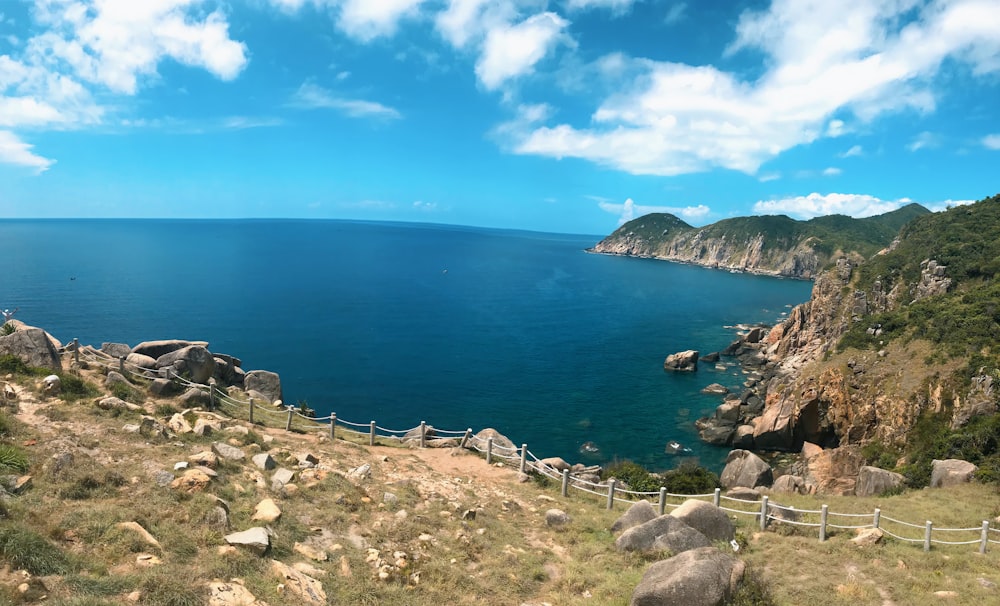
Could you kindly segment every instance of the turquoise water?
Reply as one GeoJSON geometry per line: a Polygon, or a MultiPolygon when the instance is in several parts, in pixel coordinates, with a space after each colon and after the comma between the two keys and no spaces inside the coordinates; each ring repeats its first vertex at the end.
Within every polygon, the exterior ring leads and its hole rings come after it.
{"type": "Polygon", "coordinates": [[[343,419],[398,429],[426,422],[447,429],[494,427],[540,457],[555,456],[591,464],[625,457],[661,470],[678,462],[663,452],[667,440],[678,440],[693,448],[701,463],[717,469],[727,450],[699,444],[692,422],[718,405],[720,397],[700,395],[699,389],[715,381],[735,388],[744,380],[735,367],[721,372],[704,363],[695,374],[667,374],[661,369],[665,355],[684,349],[719,351],[736,336],[730,324],[775,321],[792,305],[808,300],[810,283],[718,271],[657,261],[585,254],[600,237],[505,231],[450,226],[329,221],[0,221],[0,307],[21,307],[16,318],[44,328],[64,342],[77,338],[84,344],[178,338],[209,341],[211,351],[242,357],[244,369],[269,369],[281,374],[286,402],[305,401],[322,415],[334,411],[343,419]],[[592,456],[578,453],[583,442],[593,441],[601,450],[592,456]]]}

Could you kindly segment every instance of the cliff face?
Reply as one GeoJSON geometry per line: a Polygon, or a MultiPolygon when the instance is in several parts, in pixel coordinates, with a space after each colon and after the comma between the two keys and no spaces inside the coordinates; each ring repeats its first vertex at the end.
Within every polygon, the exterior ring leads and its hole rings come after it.
{"type": "Polygon", "coordinates": [[[662,259],[727,270],[808,279],[814,279],[820,270],[841,255],[860,255],[864,258],[889,245],[902,225],[911,218],[929,212],[917,204],[883,215],[861,219],[833,215],[799,222],[786,216],[756,216],[728,219],[700,228],[693,227],[672,215],[660,213],[647,215],[629,222],[595,245],[590,252],[662,259]]]}

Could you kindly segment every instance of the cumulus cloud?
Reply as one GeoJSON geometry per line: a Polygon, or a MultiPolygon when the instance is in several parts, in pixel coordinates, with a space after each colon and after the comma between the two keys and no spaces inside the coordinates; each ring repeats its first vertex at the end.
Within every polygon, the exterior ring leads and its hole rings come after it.
{"type": "Polygon", "coordinates": [[[199,0],[148,0],[141,2],[98,0],[83,2],[76,0],[36,0],[36,19],[49,29],[29,42],[30,52],[36,62],[54,67],[69,66],[76,76],[86,81],[103,85],[116,93],[135,94],[139,78],[155,76],[159,62],[167,57],[185,65],[201,68],[224,80],[235,78],[248,63],[246,45],[230,38],[225,15],[218,9],[201,16],[199,11],[206,2],[199,0]]]}
{"type": "Polygon", "coordinates": [[[38,174],[44,172],[55,162],[31,152],[33,146],[22,141],[12,132],[0,129],[0,163],[4,163],[32,168],[38,174]]]}
{"type": "Polygon", "coordinates": [[[945,62],[959,62],[979,76],[1000,71],[1000,13],[993,2],[978,0],[877,0],[834,4],[820,0],[774,0],[765,10],[744,12],[737,25],[736,38],[727,51],[731,57],[745,52],[764,54],[766,70],[753,80],[709,65],[696,66],[637,58],[628,59],[640,73],[600,102],[585,125],[545,124],[518,133],[510,145],[517,153],[561,157],[575,157],[634,174],[675,175],[724,168],[754,174],[762,164],[791,148],[852,130],[851,121],[868,121],[891,111],[933,112],[936,102],[935,78],[945,62]]]}
{"type": "Polygon", "coordinates": [[[669,25],[677,23],[685,19],[688,6],[686,2],[678,2],[671,5],[664,17],[664,23],[669,25]]]}
{"type": "Polygon", "coordinates": [[[615,203],[605,200],[599,200],[598,205],[601,210],[619,216],[618,222],[619,226],[633,219],[652,213],[669,213],[682,218],[695,221],[705,218],[710,212],[709,207],[702,205],[683,207],[641,205],[637,204],[629,197],[622,203],[615,203]]]}
{"type": "Polygon", "coordinates": [[[609,9],[619,12],[623,12],[629,10],[636,0],[568,0],[566,4],[570,10],[577,10],[598,8],[609,9]]]}
{"type": "Polygon", "coordinates": [[[987,148],[993,150],[1000,150],[1000,133],[985,136],[982,140],[982,144],[987,148]]]}
{"type": "Polygon", "coordinates": [[[785,214],[798,219],[808,219],[820,216],[840,214],[859,218],[883,214],[897,209],[913,201],[906,199],[891,201],[883,200],[874,196],[862,194],[848,194],[834,193],[826,194],[812,193],[806,196],[800,196],[755,202],[753,212],[766,215],[777,214],[785,214]]]}
{"type": "Polygon", "coordinates": [[[344,0],[338,20],[338,26],[347,34],[362,41],[368,41],[379,36],[386,36],[394,34],[401,19],[416,15],[419,7],[426,0],[381,0],[377,1],[369,0],[344,0]]]}
{"type": "Polygon", "coordinates": [[[399,111],[391,107],[375,102],[366,100],[346,98],[337,95],[330,91],[311,82],[304,82],[292,96],[289,104],[300,109],[333,109],[353,118],[373,118],[385,120],[394,120],[402,117],[399,111]]]}
{"type": "Polygon", "coordinates": [[[475,71],[482,84],[488,89],[496,89],[507,81],[531,72],[534,67],[558,41],[561,33],[570,23],[555,13],[543,12],[532,16],[516,24],[495,27],[488,32],[484,41],[482,54],[476,64],[475,71]]]}
{"type": "Polygon", "coordinates": [[[842,170],[837,167],[828,167],[822,171],[823,176],[837,176],[842,174],[842,170]]]}
{"type": "Polygon", "coordinates": [[[927,148],[932,148],[938,146],[938,138],[935,134],[925,131],[917,135],[910,143],[906,145],[906,149],[912,152],[927,148]]]}

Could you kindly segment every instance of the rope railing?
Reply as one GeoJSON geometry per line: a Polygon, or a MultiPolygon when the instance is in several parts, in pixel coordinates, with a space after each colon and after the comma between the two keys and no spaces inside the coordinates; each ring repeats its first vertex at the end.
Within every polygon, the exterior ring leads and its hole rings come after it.
{"type": "Polygon", "coordinates": [[[753,500],[722,495],[718,488],[714,493],[691,495],[669,493],[663,487],[657,492],[632,490],[626,486],[619,486],[614,478],[604,482],[593,482],[583,477],[573,476],[569,469],[559,470],[538,458],[523,443],[520,447],[498,444],[490,437],[473,436],[472,429],[458,430],[439,429],[422,422],[414,428],[395,430],[377,425],[374,420],[368,423],[356,423],[338,417],[336,413],[321,417],[310,417],[294,406],[268,407],[252,397],[241,400],[218,388],[212,379],[208,385],[193,382],[171,370],[145,368],[89,346],[81,346],[76,338],[60,350],[73,355],[78,365],[81,358],[108,369],[148,379],[166,378],[186,387],[207,392],[214,406],[248,414],[251,423],[255,422],[255,411],[285,417],[287,430],[291,430],[293,418],[297,417],[318,425],[329,424],[330,436],[335,437],[336,426],[349,428],[357,434],[369,434],[369,445],[375,445],[377,437],[399,439],[417,431],[420,435],[411,437],[424,447],[427,439],[442,436],[461,437],[460,446],[485,454],[487,463],[492,463],[494,458],[509,461],[519,461],[521,473],[531,471],[562,484],[562,496],[568,496],[568,488],[606,499],[606,509],[612,509],[616,503],[630,505],[642,500],[657,499],[661,515],[668,508],[680,507],[680,503],[670,503],[667,499],[710,499],[715,506],[728,513],[755,517],[764,531],[770,522],[808,528],[819,528],[819,541],[826,541],[828,529],[847,530],[873,528],[896,540],[909,543],[922,543],[926,552],[933,544],[950,546],[979,545],[979,553],[985,553],[988,544],[1000,544],[1000,540],[992,539],[990,533],[1000,533],[1000,528],[994,528],[985,520],[977,527],[953,528],[934,527],[931,521],[915,524],[883,515],[877,507],[873,513],[849,513],[831,512],[825,503],[820,510],[801,509],[770,502],[768,496],[753,500]],[[968,533],[979,532],[979,538],[953,541],[933,538],[933,533],[968,533]],[[885,528],[886,524],[924,530],[923,538],[907,537],[885,528]],[[860,524],[834,524],[829,521],[830,516],[844,518],[866,518],[871,521],[860,524]],[[819,522],[801,519],[819,516],[819,522]],[[724,506],[723,501],[734,506],[724,506]]]}

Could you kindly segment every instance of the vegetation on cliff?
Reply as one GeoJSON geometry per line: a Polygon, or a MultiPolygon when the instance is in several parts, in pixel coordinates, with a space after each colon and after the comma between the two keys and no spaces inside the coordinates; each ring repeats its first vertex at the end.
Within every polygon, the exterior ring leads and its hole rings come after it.
{"type": "Polygon", "coordinates": [[[819,217],[806,221],[798,221],[784,215],[755,216],[726,219],[701,228],[692,227],[671,214],[661,213],[651,214],[629,221],[595,246],[592,251],[599,252],[661,258],[727,268],[805,278],[814,277],[814,272],[829,265],[837,254],[857,255],[866,258],[889,245],[904,224],[930,211],[917,204],[911,204],[895,211],[877,216],[859,219],[838,215],[819,217]]]}

